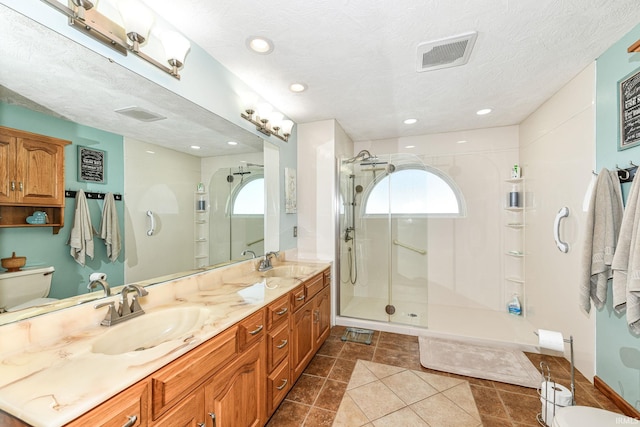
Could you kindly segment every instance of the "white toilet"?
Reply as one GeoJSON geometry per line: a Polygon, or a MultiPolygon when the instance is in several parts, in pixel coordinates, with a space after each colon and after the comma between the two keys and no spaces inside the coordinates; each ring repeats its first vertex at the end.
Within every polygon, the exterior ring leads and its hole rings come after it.
{"type": "Polygon", "coordinates": [[[618,426],[625,424],[625,420],[633,421],[633,419],[624,415],[601,409],[592,407],[580,406],[567,406],[569,407],[558,408],[553,419],[552,426],[555,427],[599,427],[618,426]]]}
{"type": "Polygon", "coordinates": [[[22,309],[40,305],[57,300],[52,298],[46,298],[49,294],[52,278],[54,271],[54,267],[50,266],[48,267],[27,268],[14,272],[4,272],[0,273],[0,312],[5,311],[16,311],[22,309]]]}

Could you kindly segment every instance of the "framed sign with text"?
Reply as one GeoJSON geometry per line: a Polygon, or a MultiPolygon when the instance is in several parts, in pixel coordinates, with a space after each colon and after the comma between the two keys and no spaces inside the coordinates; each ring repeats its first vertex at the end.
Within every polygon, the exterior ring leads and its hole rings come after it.
{"type": "Polygon", "coordinates": [[[106,151],[80,146],[78,148],[78,180],[83,182],[102,183],[102,184],[106,183],[106,151]]]}
{"type": "Polygon", "coordinates": [[[620,121],[619,142],[618,151],[635,146],[640,143],[640,71],[636,71],[619,82],[619,111],[620,121]]]}

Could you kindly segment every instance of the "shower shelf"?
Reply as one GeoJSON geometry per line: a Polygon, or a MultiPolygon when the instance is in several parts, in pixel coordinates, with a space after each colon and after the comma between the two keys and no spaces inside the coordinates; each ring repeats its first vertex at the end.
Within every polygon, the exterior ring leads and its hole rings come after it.
{"type": "MultiPolygon", "coordinates": [[[[503,240],[504,259],[502,265],[503,296],[505,305],[514,294],[518,295],[524,307],[527,303],[526,290],[526,258],[525,254],[526,250],[525,237],[527,205],[526,179],[521,177],[503,180],[502,193],[507,196],[503,199],[503,213],[502,217],[504,226],[503,240]],[[517,206],[510,206],[510,194],[513,190],[519,193],[517,200],[517,206]]],[[[523,308],[523,316],[526,316],[526,312],[523,308]]]]}
{"type": "Polygon", "coordinates": [[[524,253],[516,251],[509,251],[506,253],[508,256],[515,257],[523,257],[524,255],[524,253]]]}
{"type": "Polygon", "coordinates": [[[512,228],[524,228],[525,225],[522,223],[509,223],[505,226],[512,228]]]}

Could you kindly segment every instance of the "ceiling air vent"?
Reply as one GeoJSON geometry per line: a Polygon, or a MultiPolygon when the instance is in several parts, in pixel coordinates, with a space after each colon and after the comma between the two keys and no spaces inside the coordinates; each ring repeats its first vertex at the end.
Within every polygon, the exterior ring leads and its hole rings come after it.
{"type": "Polygon", "coordinates": [[[435,70],[445,68],[463,65],[467,63],[477,36],[477,32],[471,32],[456,36],[419,44],[417,48],[417,70],[418,72],[435,70]]]}
{"type": "Polygon", "coordinates": [[[167,118],[142,108],[133,106],[135,107],[122,108],[114,111],[118,113],[137,120],[145,122],[149,122],[162,120],[167,118]]]}

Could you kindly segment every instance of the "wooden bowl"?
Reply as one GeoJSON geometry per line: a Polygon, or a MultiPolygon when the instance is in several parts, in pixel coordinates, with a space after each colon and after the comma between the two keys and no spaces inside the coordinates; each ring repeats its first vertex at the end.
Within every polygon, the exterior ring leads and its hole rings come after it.
{"type": "Polygon", "coordinates": [[[15,252],[13,252],[12,257],[8,258],[2,258],[0,261],[3,268],[7,269],[7,271],[12,272],[19,271],[21,267],[23,267],[26,263],[26,257],[21,256],[20,258],[16,256],[15,252]]]}

